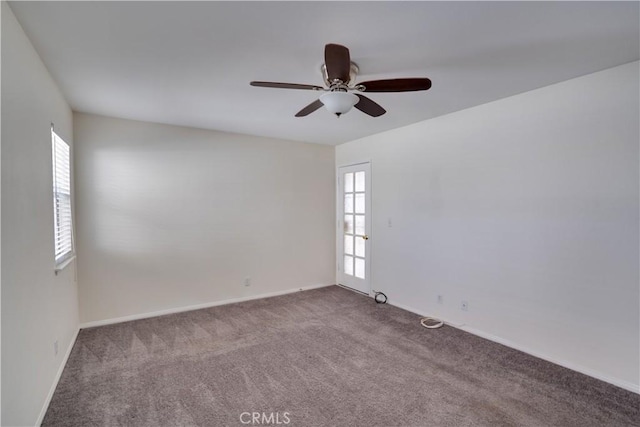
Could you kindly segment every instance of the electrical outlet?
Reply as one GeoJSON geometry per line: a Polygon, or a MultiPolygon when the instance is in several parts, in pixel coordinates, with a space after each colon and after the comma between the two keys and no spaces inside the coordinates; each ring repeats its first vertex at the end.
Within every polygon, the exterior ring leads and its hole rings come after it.
{"type": "Polygon", "coordinates": [[[443,295],[437,295],[437,303],[439,304],[443,304],[443,295]]]}
{"type": "Polygon", "coordinates": [[[464,311],[468,311],[468,302],[466,301],[462,301],[461,304],[461,310],[464,311]]]}
{"type": "Polygon", "coordinates": [[[59,347],[58,341],[57,339],[54,343],[54,356],[57,356],[58,355],[59,347]]]}
{"type": "Polygon", "coordinates": [[[246,277],[243,282],[245,287],[251,286],[251,279],[250,277],[246,277]]]}

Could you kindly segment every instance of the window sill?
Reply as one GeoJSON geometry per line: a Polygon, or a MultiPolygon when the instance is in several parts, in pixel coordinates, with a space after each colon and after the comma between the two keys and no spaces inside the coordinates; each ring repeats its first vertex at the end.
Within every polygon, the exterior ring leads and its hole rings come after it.
{"type": "Polygon", "coordinates": [[[55,266],[54,272],[56,275],[74,261],[76,258],[75,254],[73,255],[64,261],[59,264],[55,266]]]}

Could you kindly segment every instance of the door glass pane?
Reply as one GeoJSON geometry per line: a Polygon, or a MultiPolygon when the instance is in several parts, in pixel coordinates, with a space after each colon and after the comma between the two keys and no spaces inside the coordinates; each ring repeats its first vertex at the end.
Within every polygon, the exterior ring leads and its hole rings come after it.
{"type": "Polygon", "coordinates": [[[351,192],[353,192],[353,182],[354,176],[353,178],[353,173],[349,172],[351,173],[346,173],[344,176],[344,190],[346,193],[351,192]]]}
{"type": "Polygon", "coordinates": [[[365,257],[365,240],[361,237],[357,236],[355,240],[355,255],[361,257],[365,257]]]}
{"type": "Polygon", "coordinates": [[[344,258],[344,273],[348,275],[353,275],[353,262],[354,258],[351,256],[345,255],[344,258]]]}
{"type": "Polygon", "coordinates": [[[365,171],[355,172],[355,191],[365,191],[365,171]]]}
{"type": "Polygon", "coordinates": [[[361,279],[365,279],[365,259],[355,258],[355,276],[361,279]]]}
{"type": "Polygon", "coordinates": [[[344,199],[344,212],[347,213],[353,213],[353,194],[345,194],[344,199]]]}
{"type": "Polygon", "coordinates": [[[364,235],[365,233],[365,216],[363,215],[356,215],[355,218],[355,234],[360,235],[364,235]]]}
{"type": "MultiPolygon", "coordinates": [[[[354,244],[353,246],[354,237],[351,235],[345,235],[344,238],[344,253],[346,254],[353,255],[353,254],[354,244]]],[[[362,256],[364,255],[359,255],[362,256]]]]}
{"type": "Polygon", "coordinates": [[[346,233],[353,234],[354,228],[353,215],[345,215],[344,222],[344,233],[346,233]]]}
{"type": "Polygon", "coordinates": [[[364,193],[360,193],[355,195],[355,213],[359,213],[364,214],[365,212],[365,195],[364,193]]]}

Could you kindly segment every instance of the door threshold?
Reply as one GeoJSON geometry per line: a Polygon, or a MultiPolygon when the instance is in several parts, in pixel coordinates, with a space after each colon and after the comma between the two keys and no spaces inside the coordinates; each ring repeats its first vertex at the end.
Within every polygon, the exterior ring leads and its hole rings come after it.
{"type": "Polygon", "coordinates": [[[371,295],[365,292],[352,288],[349,287],[345,285],[339,283],[336,285],[342,288],[368,297],[371,297],[371,295]]]}

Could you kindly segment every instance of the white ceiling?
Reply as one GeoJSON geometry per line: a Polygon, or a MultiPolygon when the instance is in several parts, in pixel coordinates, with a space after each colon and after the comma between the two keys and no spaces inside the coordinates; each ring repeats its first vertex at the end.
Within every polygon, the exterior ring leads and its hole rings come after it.
{"type": "Polygon", "coordinates": [[[639,2],[395,2],[10,2],[11,7],[74,110],[117,117],[327,144],[337,144],[491,101],[639,59],[639,2]],[[322,109],[304,118],[295,118],[293,114],[318,97],[319,92],[249,87],[251,79],[323,85],[320,70],[326,43],[340,43],[350,48],[352,60],[361,67],[357,81],[403,77],[430,77],[434,85],[426,92],[368,94],[389,111],[382,117],[372,118],[354,109],[339,119],[322,109]]]}

